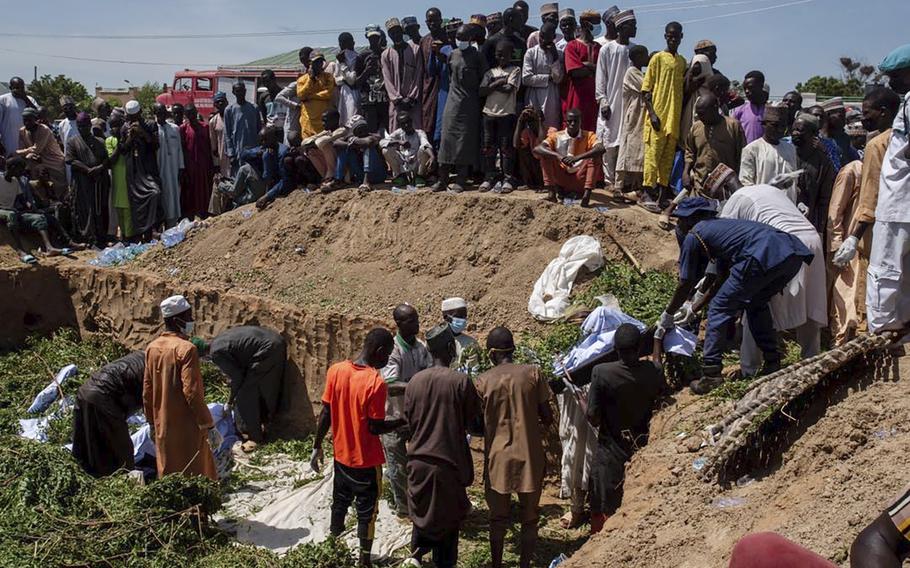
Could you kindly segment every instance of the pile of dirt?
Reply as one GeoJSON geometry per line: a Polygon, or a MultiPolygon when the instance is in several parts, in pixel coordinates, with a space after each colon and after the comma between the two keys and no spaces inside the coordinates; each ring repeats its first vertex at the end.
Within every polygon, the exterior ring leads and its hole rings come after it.
{"type": "MultiPolygon", "coordinates": [[[[790,438],[776,455],[766,456],[768,464],[725,488],[698,480],[694,465],[699,456],[697,432],[729,411],[730,403],[682,394],[653,418],[651,440],[628,464],[623,505],[606,525],[604,532],[589,540],[565,567],[632,567],[725,568],[736,540],[751,532],[775,531],[845,567],[851,542],[866,525],[876,518],[908,482],[905,473],[910,466],[906,446],[910,429],[906,422],[910,389],[910,357],[903,357],[884,370],[887,380],[870,381],[861,361],[856,368],[844,373],[806,413],[787,426],[791,418],[781,417],[790,438]]],[[[769,453],[776,440],[765,440],[760,452],[769,453]]]]}
{"type": "Polygon", "coordinates": [[[326,195],[296,192],[260,213],[249,207],[212,219],[208,228],[193,233],[176,248],[155,250],[140,259],[138,267],[156,272],[167,279],[272,298],[304,309],[378,318],[388,322],[393,306],[406,300],[427,316],[426,327],[438,316],[440,300],[448,296],[464,296],[472,306],[470,331],[485,331],[502,323],[521,328],[532,324],[526,305],[535,280],[567,239],[583,233],[600,239],[607,258],[620,259],[623,254],[612,238],[616,238],[646,268],[673,269],[677,251],[672,236],[655,227],[654,216],[632,207],[602,211],[546,203],[537,198],[488,196],[472,193],[457,195],[422,193],[400,195],[382,191],[360,196],[355,190],[326,195]]]}

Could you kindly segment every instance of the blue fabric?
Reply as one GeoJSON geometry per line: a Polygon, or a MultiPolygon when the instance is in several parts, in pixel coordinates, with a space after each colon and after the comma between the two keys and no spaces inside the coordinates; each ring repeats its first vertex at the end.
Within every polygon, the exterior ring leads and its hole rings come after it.
{"type": "Polygon", "coordinates": [[[903,68],[910,67],[910,44],[905,44],[891,52],[884,58],[879,66],[880,71],[886,73],[898,70],[903,68]]]}
{"type": "Polygon", "coordinates": [[[717,212],[717,208],[715,202],[703,197],[689,197],[682,200],[673,211],[672,216],[680,218],[686,218],[699,211],[717,212]]]}
{"type": "Polygon", "coordinates": [[[683,189],[683,183],[682,178],[685,162],[684,152],[678,150],[675,155],[673,165],[670,176],[670,187],[675,194],[679,194],[683,189]]]}
{"type": "Polygon", "coordinates": [[[289,171],[285,165],[285,160],[290,148],[280,143],[276,151],[262,146],[258,146],[243,151],[240,156],[241,163],[248,163],[256,170],[260,177],[269,189],[266,193],[270,200],[288,193],[293,190],[294,184],[289,171]]]}
{"type": "Polygon", "coordinates": [[[712,219],[699,222],[690,231],[683,241],[679,261],[680,280],[697,281],[702,277],[709,261],[716,260],[720,268],[732,270],[736,265],[756,263],[757,267],[765,271],[770,271],[794,256],[798,257],[808,263],[814,256],[798,238],[773,228],[767,224],[744,220],[722,219],[712,219]]]}
{"type": "Polygon", "coordinates": [[[445,45],[440,48],[440,53],[446,56],[445,62],[439,60],[435,57],[430,58],[427,72],[431,74],[438,74],[440,78],[437,102],[437,110],[433,144],[435,149],[438,150],[441,139],[443,116],[450,85],[448,58],[454,49],[449,45],[445,45]]]}
{"type": "MultiPolygon", "coordinates": [[[[743,262],[732,267],[729,275],[711,301],[709,305],[703,352],[703,361],[705,366],[722,364],[722,356],[735,334],[735,321],[740,312],[745,311],[748,317],[748,324],[758,347],[766,354],[778,353],[777,336],[773,326],[773,321],[768,303],[772,296],[780,292],[799,271],[803,261],[799,256],[792,256],[770,270],[765,270],[757,262],[743,262]]],[[[779,356],[768,356],[766,360],[779,358],[779,356]]]]}
{"type": "Polygon", "coordinates": [[[261,126],[261,117],[257,108],[246,100],[242,105],[233,104],[227,107],[223,115],[224,125],[224,133],[225,153],[232,161],[239,157],[244,150],[256,147],[259,142],[259,133],[261,126]]]}
{"type": "Polygon", "coordinates": [[[345,174],[349,172],[352,184],[362,184],[365,176],[370,184],[378,184],[384,182],[387,176],[385,164],[376,147],[370,147],[365,153],[353,148],[345,148],[337,151],[335,179],[341,180],[345,179],[345,174]]]}

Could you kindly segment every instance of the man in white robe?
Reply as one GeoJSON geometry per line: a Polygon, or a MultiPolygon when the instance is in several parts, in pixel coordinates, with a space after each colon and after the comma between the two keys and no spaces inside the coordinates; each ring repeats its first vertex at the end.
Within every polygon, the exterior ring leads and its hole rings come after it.
{"type": "MultiPolygon", "coordinates": [[[[797,159],[796,148],[791,142],[782,139],[786,129],[786,123],[785,112],[767,112],[775,107],[767,107],[762,123],[764,130],[762,137],[750,143],[743,149],[740,167],[739,179],[743,186],[767,184],[778,175],[791,172],[797,169],[797,159]]],[[[790,196],[796,203],[796,194],[790,196]]]]}
{"type": "Polygon", "coordinates": [[[626,72],[631,65],[629,54],[631,38],[637,34],[637,24],[633,10],[626,10],[616,14],[613,18],[618,36],[615,41],[608,41],[600,50],[596,65],[595,94],[600,110],[597,122],[597,135],[606,150],[603,159],[604,183],[612,189],[616,181],[616,165],[619,152],[620,140],[624,116],[623,107],[623,83],[626,72]]]}
{"type": "Polygon", "coordinates": [[[180,217],[180,181],[184,166],[184,160],[181,137],[178,126],[167,121],[168,115],[167,107],[160,103],[155,103],[154,110],[157,124],[158,144],[157,159],[162,192],[161,199],[166,229],[175,226],[180,217]]]}
{"type": "Polygon", "coordinates": [[[557,50],[554,43],[555,35],[555,25],[549,22],[544,24],[539,32],[539,44],[532,47],[525,53],[522,68],[522,84],[526,89],[526,104],[542,112],[544,127],[560,129],[562,125],[562,116],[560,92],[560,84],[565,76],[565,72],[562,54],[557,50]]]}
{"type": "MultiPolygon", "coordinates": [[[[813,226],[787,195],[790,185],[795,185],[796,177],[779,184],[783,189],[770,185],[757,185],[736,190],[723,207],[720,218],[748,220],[764,223],[798,238],[815,256],[809,265],[803,267],[782,293],[774,296],[769,303],[776,330],[795,330],[797,341],[800,345],[802,358],[812,357],[820,352],[820,330],[827,325],[826,263],[821,238],[813,226]]],[[[743,340],[741,348],[741,368],[744,375],[751,376],[759,371],[762,361],[762,354],[755,342],[748,325],[743,325],[743,340]]]]}
{"type": "Polygon", "coordinates": [[[333,67],[333,73],[338,90],[337,108],[339,112],[341,124],[347,124],[353,116],[360,115],[360,90],[357,84],[357,74],[355,70],[355,65],[358,55],[354,48],[355,44],[353,36],[348,31],[339,35],[339,44],[340,50],[338,58],[333,67]]]}
{"type": "Polygon", "coordinates": [[[18,149],[20,129],[23,125],[22,112],[25,108],[37,108],[37,104],[34,98],[26,94],[25,82],[20,77],[12,77],[9,82],[10,92],[0,96],[0,145],[2,149],[0,153],[4,156],[14,155],[18,149]]]}

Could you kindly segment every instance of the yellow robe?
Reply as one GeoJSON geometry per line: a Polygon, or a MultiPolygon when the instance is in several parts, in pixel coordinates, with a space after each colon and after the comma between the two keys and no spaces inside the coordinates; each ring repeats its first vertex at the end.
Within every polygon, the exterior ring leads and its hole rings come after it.
{"type": "Polygon", "coordinates": [[[213,420],[205,402],[203,380],[201,375],[198,353],[194,345],[176,333],[166,331],[146,348],[146,364],[143,385],[143,401],[146,417],[154,429],[158,472],[159,478],[170,473],[183,473],[191,475],[204,475],[217,481],[217,473],[213,455],[208,443],[208,429],[213,426],[213,420]]]}
{"type": "Polygon", "coordinates": [[[332,74],[323,72],[314,79],[310,73],[306,73],[297,79],[297,96],[301,102],[300,115],[301,135],[303,139],[323,131],[322,114],[331,107],[332,96],[335,86],[335,81],[332,74]]]}
{"type": "Polygon", "coordinates": [[[653,109],[661,121],[660,131],[653,130],[648,113],[644,113],[644,142],[645,146],[644,175],[644,187],[668,186],[677,144],[680,137],[680,123],[684,94],[684,79],[687,63],[683,56],[662,51],[651,57],[642,85],[642,91],[651,93],[653,109]]]}

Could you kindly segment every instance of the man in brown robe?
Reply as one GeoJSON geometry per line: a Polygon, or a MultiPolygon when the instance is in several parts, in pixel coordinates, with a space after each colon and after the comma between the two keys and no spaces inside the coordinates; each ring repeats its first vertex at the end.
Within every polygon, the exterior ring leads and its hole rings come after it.
{"type": "Polygon", "coordinates": [[[472,460],[466,437],[480,413],[480,399],[468,376],[449,368],[456,357],[456,341],[449,324],[445,323],[430,330],[426,335],[429,352],[433,358],[433,366],[417,373],[409,382],[405,392],[404,413],[411,436],[407,445],[408,507],[413,525],[412,542],[413,558],[418,559],[425,551],[432,550],[434,565],[440,568],[455,568],[457,560],[459,527],[471,508],[465,489],[473,483],[474,475],[472,460]]]}
{"type": "Polygon", "coordinates": [[[143,385],[143,404],[146,416],[152,428],[157,454],[158,477],[173,473],[206,476],[213,480],[218,480],[213,454],[209,444],[209,431],[214,429],[214,421],[206,405],[197,347],[187,339],[193,331],[194,323],[191,306],[183,296],[173,296],[164,300],[160,306],[166,331],[147,347],[143,385]]]}
{"type": "Polygon", "coordinates": [[[437,8],[429,8],[426,13],[426,24],[430,32],[421,39],[419,46],[423,64],[424,72],[422,82],[421,104],[422,108],[422,122],[414,125],[422,124],[422,128],[430,140],[434,140],[434,136],[437,119],[437,109],[440,84],[442,73],[447,72],[443,65],[431,65],[432,61],[440,59],[440,55],[434,51],[434,42],[440,47],[447,42],[447,36],[443,27],[441,11],[437,8]]]}
{"type": "Polygon", "coordinates": [[[397,117],[400,112],[410,113],[414,124],[422,124],[421,90],[422,86],[424,62],[417,46],[405,40],[403,27],[397,18],[391,18],[386,23],[387,33],[393,44],[383,51],[380,61],[384,83],[389,99],[389,133],[397,130],[397,117]]]}

